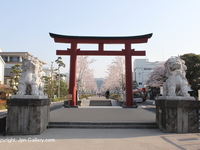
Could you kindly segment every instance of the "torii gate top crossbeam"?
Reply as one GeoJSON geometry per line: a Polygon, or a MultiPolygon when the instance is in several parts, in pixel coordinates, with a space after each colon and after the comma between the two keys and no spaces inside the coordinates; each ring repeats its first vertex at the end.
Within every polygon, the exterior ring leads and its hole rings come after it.
{"type": "MultiPolygon", "coordinates": [[[[125,50],[119,51],[104,51],[104,44],[130,44],[135,43],[133,44],[140,43],[147,43],[148,39],[151,38],[152,34],[148,34],[136,36],[129,36],[119,37],[121,36],[115,37],[107,37],[89,36],[75,36],[61,35],[57,34],[49,33],[52,38],[54,38],[54,41],[58,43],[73,43],[76,45],[79,43],[90,44],[94,44],[94,43],[99,45],[98,51],[84,51],[77,49],[76,54],[77,55],[98,55],[98,56],[102,55],[106,56],[110,55],[115,56],[120,55],[122,56],[126,54],[125,50]]],[[[143,56],[145,55],[145,51],[139,51],[131,50],[130,56],[143,56]]],[[[56,53],[58,55],[69,55],[72,53],[71,49],[67,49],[69,50],[57,50],[56,53]]]]}
{"type": "Polygon", "coordinates": [[[84,44],[91,43],[89,44],[97,43],[112,44],[116,44],[133,43],[145,43],[149,40],[148,39],[152,37],[152,33],[150,34],[141,35],[137,36],[129,36],[119,37],[121,36],[113,37],[107,37],[89,36],[75,36],[61,35],[57,34],[49,33],[52,38],[54,38],[54,41],[60,43],[86,43],[84,44]]]}

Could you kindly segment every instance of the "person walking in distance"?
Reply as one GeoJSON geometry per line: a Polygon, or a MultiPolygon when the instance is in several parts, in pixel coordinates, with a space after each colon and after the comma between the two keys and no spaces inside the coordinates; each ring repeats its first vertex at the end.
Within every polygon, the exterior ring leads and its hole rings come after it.
{"type": "Polygon", "coordinates": [[[109,99],[109,93],[110,95],[109,88],[106,92],[106,98],[109,99]]]}

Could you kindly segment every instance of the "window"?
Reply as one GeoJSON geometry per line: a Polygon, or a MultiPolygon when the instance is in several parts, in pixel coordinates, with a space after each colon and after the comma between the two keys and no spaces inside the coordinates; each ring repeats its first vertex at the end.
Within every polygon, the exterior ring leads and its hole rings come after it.
{"type": "Polygon", "coordinates": [[[2,56],[2,59],[5,61],[3,62],[8,62],[8,57],[2,56]]]}
{"type": "Polygon", "coordinates": [[[136,68],[133,70],[138,71],[142,71],[142,68],[136,68]]]}
{"type": "Polygon", "coordinates": [[[152,68],[144,68],[144,70],[152,70],[152,68]]]}
{"type": "Polygon", "coordinates": [[[19,61],[19,57],[10,57],[10,61],[14,61],[15,62],[19,61]]]}

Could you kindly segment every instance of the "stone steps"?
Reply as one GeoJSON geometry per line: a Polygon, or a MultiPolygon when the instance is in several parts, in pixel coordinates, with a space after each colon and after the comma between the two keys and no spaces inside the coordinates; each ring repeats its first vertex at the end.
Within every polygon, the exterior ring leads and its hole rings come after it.
{"type": "Polygon", "coordinates": [[[115,128],[122,129],[158,129],[156,122],[49,122],[47,129],[48,128],[83,128],[104,129],[108,128],[113,129],[117,129],[115,128]]]}

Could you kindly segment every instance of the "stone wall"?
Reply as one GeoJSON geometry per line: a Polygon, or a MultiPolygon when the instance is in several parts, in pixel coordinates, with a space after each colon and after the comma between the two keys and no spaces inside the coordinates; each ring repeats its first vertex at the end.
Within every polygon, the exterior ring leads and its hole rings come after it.
{"type": "Polygon", "coordinates": [[[8,108],[7,121],[7,134],[10,135],[28,135],[41,134],[46,128],[48,124],[50,116],[50,100],[48,99],[10,99],[8,100],[7,101],[8,108]]]}
{"type": "Polygon", "coordinates": [[[199,131],[199,115],[200,105],[200,101],[190,100],[156,100],[155,105],[156,103],[156,120],[160,130],[164,132],[171,133],[198,133],[199,131]]]}
{"type": "Polygon", "coordinates": [[[0,136],[2,132],[4,134],[5,134],[6,126],[6,116],[2,116],[4,117],[0,117],[0,136]]]}

